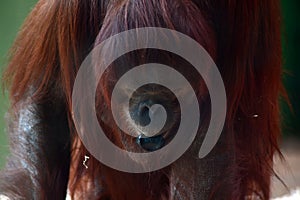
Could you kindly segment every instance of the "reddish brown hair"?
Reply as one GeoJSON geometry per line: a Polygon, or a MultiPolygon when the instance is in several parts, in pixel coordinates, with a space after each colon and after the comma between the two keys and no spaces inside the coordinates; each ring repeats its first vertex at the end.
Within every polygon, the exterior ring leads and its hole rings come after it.
{"type": "Polygon", "coordinates": [[[109,197],[113,199],[142,197],[146,195],[153,199],[163,197],[167,198],[171,195],[164,188],[168,188],[170,174],[168,168],[145,175],[135,175],[118,172],[102,165],[92,157],[88,171],[82,165],[82,159],[87,152],[78,138],[71,116],[71,99],[73,83],[81,63],[94,46],[104,39],[121,31],[139,27],[158,26],[178,30],[190,36],[203,45],[215,60],[224,81],[228,99],[228,112],[223,134],[226,149],[230,149],[228,173],[215,178],[222,181],[216,187],[206,189],[213,199],[216,191],[224,189],[227,199],[242,199],[254,192],[263,199],[270,199],[270,178],[273,173],[272,160],[275,152],[279,152],[278,141],[280,133],[278,96],[281,89],[281,53],[279,0],[254,0],[250,1],[228,0],[221,1],[213,0],[142,0],[138,1],[128,0],[113,1],[107,0],[40,0],[24,24],[11,52],[11,58],[4,78],[10,92],[11,107],[10,111],[12,120],[10,129],[12,152],[6,170],[2,172],[0,183],[0,192],[10,197],[44,198],[64,199],[68,184],[72,195],[78,198],[100,198],[109,197]],[[126,181],[116,182],[116,176],[123,177],[126,181]],[[129,187],[130,183],[139,185],[140,189],[129,187]],[[152,191],[146,192],[151,187],[152,191]],[[127,193],[127,197],[121,196],[127,193]]]}

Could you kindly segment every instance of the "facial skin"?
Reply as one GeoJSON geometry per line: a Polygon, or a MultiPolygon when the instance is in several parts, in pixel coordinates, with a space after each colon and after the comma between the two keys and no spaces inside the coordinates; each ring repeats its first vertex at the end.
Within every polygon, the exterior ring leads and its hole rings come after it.
{"type": "MultiPolygon", "coordinates": [[[[107,118],[101,122],[107,127],[108,132],[114,132],[113,137],[107,135],[113,142],[121,148],[133,152],[152,152],[162,148],[170,142],[176,134],[181,119],[180,106],[176,96],[166,87],[156,84],[149,84],[142,86],[136,90],[132,91],[129,84],[120,86],[122,94],[129,102],[122,102],[117,105],[118,110],[121,114],[123,123],[127,126],[130,131],[130,135],[116,128],[112,114],[108,108],[112,104],[110,95],[107,101],[102,94],[106,91],[111,94],[114,87],[122,75],[136,66],[143,63],[138,61],[143,57],[143,62],[156,62],[165,64],[171,66],[178,71],[191,80],[192,86],[198,96],[198,101],[202,115],[201,124],[196,138],[191,147],[176,161],[168,167],[155,172],[135,175],[108,169],[107,170],[113,171],[111,179],[123,185],[122,179],[125,183],[121,192],[126,190],[131,191],[131,188],[136,188],[141,191],[135,193],[135,197],[131,196],[132,198],[146,198],[150,199],[161,198],[167,193],[170,199],[207,199],[211,192],[212,188],[216,187],[219,177],[229,163],[228,154],[221,149],[225,147],[224,137],[221,138],[219,145],[207,158],[199,159],[198,154],[204,137],[207,126],[207,121],[210,111],[210,102],[206,87],[202,80],[200,75],[184,60],[176,56],[172,56],[168,53],[149,50],[148,54],[150,57],[141,56],[141,52],[137,52],[134,56],[123,57],[118,60],[107,69],[105,76],[100,82],[97,91],[98,99],[96,99],[98,112],[98,119],[107,118]],[[167,119],[162,129],[155,136],[142,129],[151,122],[151,106],[157,104],[162,105],[167,113],[167,119]],[[129,176],[134,177],[130,186],[126,186],[126,180],[129,176]],[[142,180],[148,180],[146,186],[141,186],[142,180]],[[166,186],[158,188],[152,184],[161,184],[166,186]],[[150,195],[146,190],[153,190],[154,194],[150,195]],[[209,173],[209,180],[204,176],[209,173]],[[201,197],[197,191],[201,191],[201,197]],[[129,104],[129,107],[124,105],[129,104]],[[138,194],[143,195],[138,197],[138,194]]],[[[185,88],[180,88],[177,94],[188,98],[189,91],[185,88]]],[[[223,193],[227,188],[223,186],[223,193]]]]}

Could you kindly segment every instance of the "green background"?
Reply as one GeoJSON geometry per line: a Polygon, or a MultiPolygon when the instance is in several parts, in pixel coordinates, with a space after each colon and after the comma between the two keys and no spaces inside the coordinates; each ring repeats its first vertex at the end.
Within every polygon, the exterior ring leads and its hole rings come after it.
{"type": "MultiPolygon", "coordinates": [[[[284,67],[285,71],[284,82],[288,92],[293,108],[293,112],[290,111],[286,103],[282,103],[283,132],[285,136],[295,136],[300,137],[300,66],[300,27],[299,23],[300,17],[300,0],[282,0],[282,8],[284,24],[282,28],[282,32],[284,56],[284,67]]],[[[14,40],[22,23],[35,4],[36,0],[1,0],[0,5],[0,70],[3,71],[7,62],[7,57],[8,51],[14,40]]],[[[4,116],[9,104],[7,100],[7,95],[4,93],[0,93],[0,168],[3,167],[5,158],[8,153],[8,142],[5,129],[6,129],[4,116]]]]}
{"type": "MultiPolygon", "coordinates": [[[[1,0],[0,3],[0,67],[1,75],[5,68],[8,58],[7,59],[8,52],[22,24],[26,17],[33,7],[37,1],[35,0],[1,0]]],[[[8,99],[5,92],[4,94],[1,86],[0,97],[0,168],[4,166],[5,157],[7,156],[8,152],[8,141],[6,131],[5,114],[9,106],[8,99]]]]}

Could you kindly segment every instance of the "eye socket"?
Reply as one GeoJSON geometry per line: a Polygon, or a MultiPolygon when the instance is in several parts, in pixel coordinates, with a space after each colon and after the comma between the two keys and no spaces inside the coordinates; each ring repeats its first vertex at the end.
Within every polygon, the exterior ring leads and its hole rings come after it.
{"type": "Polygon", "coordinates": [[[151,137],[145,137],[145,136],[141,134],[136,140],[137,144],[145,150],[148,151],[155,151],[162,148],[165,144],[165,140],[162,134],[151,137]]]}

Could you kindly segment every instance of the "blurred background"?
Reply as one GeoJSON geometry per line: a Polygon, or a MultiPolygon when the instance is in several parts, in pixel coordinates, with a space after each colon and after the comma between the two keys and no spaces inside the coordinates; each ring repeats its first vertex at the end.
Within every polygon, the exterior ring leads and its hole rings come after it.
{"type": "MultiPolygon", "coordinates": [[[[281,0],[283,20],[282,33],[284,57],[284,69],[285,73],[283,79],[293,108],[292,112],[284,101],[281,103],[282,111],[282,124],[283,136],[282,148],[283,152],[286,157],[287,162],[285,165],[276,158],[276,170],[285,183],[292,189],[300,185],[300,101],[300,19],[300,0],[281,0]]],[[[0,70],[2,75],[8,59],[8,51],[14,40],[24,20],[33,7],[37,0],[1,0],[0,5],[0,70]]],[[[4,165],[5,159],[9,154],[8,145],[8,141],[6,133],[5,114],[9,106],[6,90],[5,92],[0,93],[0,170],[4,165]]],[[[283,195],[288,192],[278,180],[274,179],[273,184],[273,196],[283,195]]]]}
{"type": "MultiPolygon", "coordinates": [[[[26,17],[33,7],[38,0],[1,0],[0,3],[0,68],[1,76],[2,78],[2,73],[5,68],[8,58],[8,52],[22,24],[26,17]]],[[[0,84],[1,91],[0,92],[0,170],[4,166],[5,158],[9,154],[8,147],[8,141],[6,131],[5,114],[9,106],[7,94],[3,89],[2,84],[0,84]]]]}

